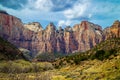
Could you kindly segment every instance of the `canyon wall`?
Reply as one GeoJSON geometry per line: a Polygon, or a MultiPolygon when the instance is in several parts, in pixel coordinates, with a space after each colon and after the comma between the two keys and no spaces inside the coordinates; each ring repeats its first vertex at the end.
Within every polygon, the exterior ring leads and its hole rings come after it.
{"type": "Polygon", "coordinates": [[[109,28],[104,29],[106,30],[102,30],[102,29],[99,25],[95,24],[92,23],[87,21],[83,21],[79,24],[77,24],[72,27],[68,26],[64,29],[63,30],[60,26],[59,29],[56,29],[56,27],[53,23],[49,23],[45,29],[43,29],[40,23],[36,22],[29,23],[27,24],[23,24],[20,19],[11,15],[3,13],[0,13],[0,36],[3,38],[7,40],[19,48],[24,48],[30,51],[33,56],[38,55],[36,54],[47,53],[59,53],[66,54],[78,52],[82,52],[86,51],[90,49],[97,44],[104,40],[110,38],[108,37],[113,36],[120,37],[120,23],[119,21],[115,21],[115,23],[109,28]]]}

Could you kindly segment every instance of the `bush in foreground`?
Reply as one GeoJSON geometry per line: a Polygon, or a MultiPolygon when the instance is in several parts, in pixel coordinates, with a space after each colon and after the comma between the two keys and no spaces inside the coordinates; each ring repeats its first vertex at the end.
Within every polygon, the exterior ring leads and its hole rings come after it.
{"type": "Polygon", "coordinates": [[[49,70],[53,69],[53,67],[51,63],[45,62],[30,62],[22,60],[18,60],[14,61],[7,61],[9,62],[4,61],[0,62],[0,72],[5,73],[25,73],[34,72],[38,72],[42,71],[49,70]]]}

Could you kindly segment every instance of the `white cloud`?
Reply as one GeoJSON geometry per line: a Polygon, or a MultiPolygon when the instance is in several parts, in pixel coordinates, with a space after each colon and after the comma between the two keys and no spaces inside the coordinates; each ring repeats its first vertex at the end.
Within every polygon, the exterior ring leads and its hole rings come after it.
{"type": "Polygon", "coordinates": [[[65,26],[69,26],[71,23],[71,21],[69,20],[64,21],[66,20],[60,20],[58,23],[58,28],[60,26],[64,27],[65,26]]]}
{"type": "Polygon", "coordinates": [[[78,21],[79,22],[79,20],[82,20],[83,18],[86,18],[87,19],[92,17],[92,13],[90,13],[89,9],[90,9],[90,6],[91,6],[91,2],[90,2],[91,0],[81,0],[81,1],[79,0],[76,3],[74,3],[72,8],[69,8],[69,9],[63,11],[63,13],[66,19],[66,21],[65,20],[61,20],[58,22],[58,26],[67,26],[72,24],[75,24],[74,22],[78,21]],[[77,20],[75,21],[75,20],[77,20]],[[74,20],[75,19],[75,20],[74,20]]]}
{"type": "Polygon", "coordinates": [[[58,22],[58,26],[62,26],[63,27],[71,25],[72,24],[76,24],[73,22],[76,22],[75,20],[72,19],[75,19],[77,20],[78,23],[79,22],[78,19],[81,20],[78,18],[82,18],[80,19],[85,18],[91,18],[92,17],[92,13],[89,13],[88,10],[91,5],[90,0],[81,0],[83,1],[79,0],[75,3],[74,3],[73,7],[63,11],[64,17],[65,15],[66,20],[61,20],[58,22]]]}
{"type": "Polygon", "coordinates": [[[88,17],[91,18],[92,16],[92,14],[88,14],[88,17]]]}
{"type": "Polygon", "coordinates": [[[66,18],[68,19],[72,19],[84,17],[89,17],[90,16],[88,12],[87,14],[87,11],[90,5],[90,0],[82,0],[84,1],[79,1],[75,3],[73,7],[67,10],[66,10],[63,12],[66,18]]]}
{"type": "Polygon", "coordinates": [[[20,18],[24,21],[23,22],[39,21],[39,22],[43,21],[43,24],[47,24],[47,22],[52,22],[56,23],[58,22],[57,26],[63,26],[72,25],[78,23],[82,20],[90,19],[90,21],[92,21],[101,25],[102,24],[106,25],[104,20],[106,19],[107,23],[109,20],[109,22],[120,18],[120,7],[119,3],[112,3],[115,1],[110,0],[112,2],[109,2],[109,0],[104,1],[103,0],[99,1],[95,0],[28,0],[29,2],[25,5],[21,4],[22,8],[19,10],[13,8],[13,9],[8,7],[2,6],[0,3],[0,8],[5,10],[10,14],[20,18]]]}
{"type": "Polygon", "coordinates": [[[27,3],[26,7],[38,10],[49,11],[51,8],[52,10],[52,8],[54,5],[51,0],[28,0],[28,5],[27,3]]]}

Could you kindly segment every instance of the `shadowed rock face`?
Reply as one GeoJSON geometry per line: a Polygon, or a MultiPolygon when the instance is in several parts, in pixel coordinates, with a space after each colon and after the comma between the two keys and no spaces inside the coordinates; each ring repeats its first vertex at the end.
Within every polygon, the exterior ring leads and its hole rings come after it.
{"type": "Polygon", "coordinates": [[[0,36],[12,43],[18,47],[24,48],[30,50],[34,57],[36,54],[43,53],[63,53],[65,54],[72,53],[80,51],[82,51],[82,52],[90,49],[94,46],[99,43],[103,40],[104,40],[104,35],[100,26],[89,22],[87,21],[83,21],[79,24],[77,24],[72,28],[69,26],[64,29],[60,28],[59,27],[58,31],[53,23],[48,24],[48,25],[45,30],[42,27],[39,23],[35,22],[27,24],[23,24],[20,19],[17,18],[13,16],[0,13],[0,36]]]}
{"type": "Polygon", "coordinates": [[[120,38],[120,21],[118,20],[116,20],[111,27],[109,27],[105,29],[104,30],[105,37],[106,39],[111,38],[120,38]]]}

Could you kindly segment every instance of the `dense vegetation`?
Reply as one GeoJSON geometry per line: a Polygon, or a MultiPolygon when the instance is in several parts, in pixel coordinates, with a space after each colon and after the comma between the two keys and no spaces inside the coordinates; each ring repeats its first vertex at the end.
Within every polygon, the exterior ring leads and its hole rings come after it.
{"type": "Polygon", "coordinates": [[[55,60],[55,59],[66,56],[66,54],[56,53],[43,53],[39,54],[38,52],[38,55],[34,58],[37,59],[39,61],[45,62],[43,61],[54,62],[55,60]]]}
{"type": "Polygon", "coordinates": [[[114,38],[116,39],[105,40],[107,41],[102,42],[94,47],[94,48],[86,52],[80,53],[75,53],[75,56],[74,54],[72,55],[61,58],[60,58],[57,60],[56,61],[54,64],[56,68],[69,64],[78,64],[82,61],[87,60],[92,60],[97,59],[102,61],[103,60],[110,58],[112,56],[116,56],[119,52],[120,54],[120,39],[118,38],[114,38]]]}
{"type": "Polygon", "coordinates": [[[9,62],[5,64],[4,62],[0,64],[1,68],[2,67],[1,70],[4,71],[5,69],[5,72],[0,73],[0,80],[31,80],[120,80],[120,63],[119,65],[120,59],[120,54],[116,54],[118,55],[114,56],[110,59],[106,59],[102,61],[100,60],[88,60],[82,61],[77,65],[68,65],[63,67],[59,69],[54,69],[51,65],[51,63],[47,63],[47,64],[45,69],[44,61],[43,63],[39,62],[34,63],[28,62],[22,60],[18,60],[13,62],[9,62]],[[9,65],[12,64],[13,66],[5,68],[2,66],[7,65],[9,65]],[[51,66],[52,67],[47,67],[49,66],[48,65],[51,66]],[[33,68],[32,66],[33,64],[34,66],[33,68]],[[35,67],[37,65],[38,68],[35,67]],[[7,73],[6,71],[7,68],[7,73]]]}
{"type": "Polygon", "coordinates": [[[23,60],[16,60],[14,61],[1,61],[0,64],[0,72],[5,73],[15,73],[13,74],[18,73],[27,73],[36,72],[40,72],[53,69],[54,68],[51,63],[45,62],[30,62],[23,60]]]}
{"type": "Polygon", "coordinates": [[[15,60],[13,61],[0,61],[0,80],[48,80],[50,77],[51,73],[48,74],[47,72],[47,74],[43,72],[50,70],[53,70],[54,68],[52,64],[48,62],[31,62],[23,60],[15,60]]]}
{"type": "Polygon", "coordinates": [[[7,41],[0,37],[0,60],[11,60],[20,59],[24,59],[24,57],[22,53],[13,45],[7,41]]]}
{"type": "MultiPolygon", "coordinates": [[[[120,80],[120,43],[120,39],[116,38],[118,39],[105,40],[107,41],[102,42],[94,47],[94,48],[86,52],[80,53],[76,53],[69,56],[67,56],[59,58],[54,62],[50,63],[50,62],[31,62],[19,59],[20,60],[16,60],[12,61],[11,60],[7,61],[0,61],[0,80],[38,80],[120,80]]],[[[41,61],[43,60],[43,61],[47,58],[48,60],[48,58],[52,60],[53,54],[43,54],[42,54],[38,56],[38,59],[41,58],[41,61]],[[43,56],[45,55],[45,57],[43,56]]],[[[59,56],[58,54],[57,56],[59,56]]],[[[6,42],[5,43],[6,45],[6,42]]]]}

